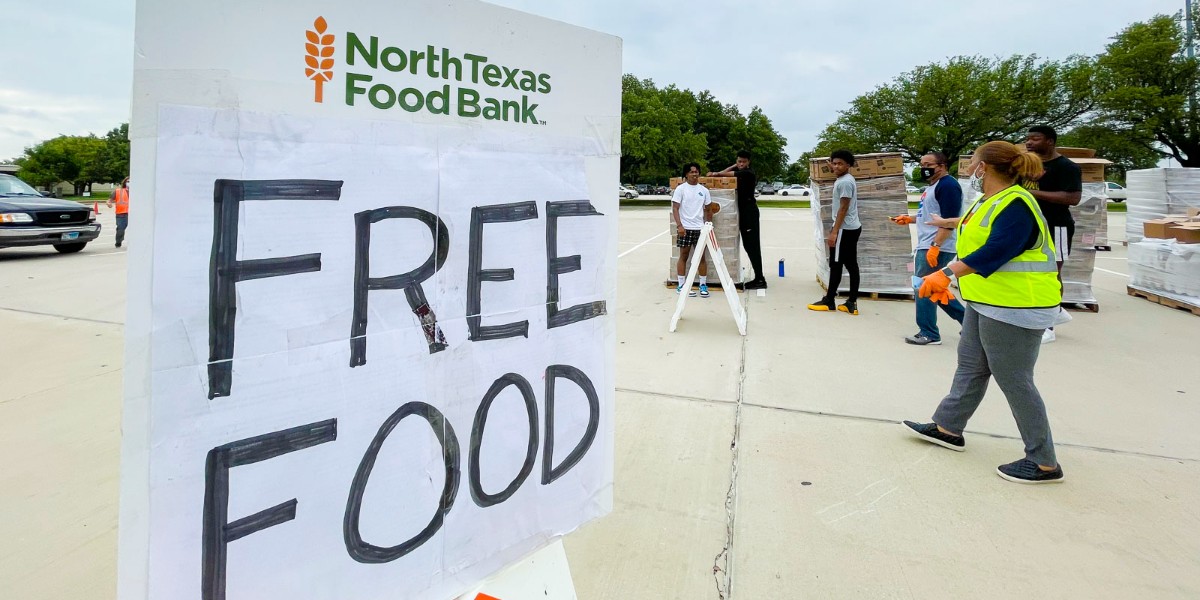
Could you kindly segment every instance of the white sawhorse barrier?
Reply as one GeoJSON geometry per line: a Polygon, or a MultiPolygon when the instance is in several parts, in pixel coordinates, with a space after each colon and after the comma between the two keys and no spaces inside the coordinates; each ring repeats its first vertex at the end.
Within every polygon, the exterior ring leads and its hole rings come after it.
{"type": "Polygon", "coordinates": [[[669,332],[675,332],[688,298],[688,293],[697,275],[700,263],[706,250],[710,253],[726,299],[741,335],[746,335],[747,317],[738,297],[735,285],[725,265],[723,255],[710,222],[706,222],[701,231],[700,242],[693,250],[687,275],[682,288],[678,294],[676,309],[670,323],[669,332]]]}

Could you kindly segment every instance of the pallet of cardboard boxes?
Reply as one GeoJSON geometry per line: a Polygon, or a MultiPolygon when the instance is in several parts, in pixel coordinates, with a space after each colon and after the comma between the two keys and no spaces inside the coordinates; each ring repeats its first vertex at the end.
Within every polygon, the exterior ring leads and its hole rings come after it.
{"type": "MultiPolygon", "coordinates": [[[[914,292],[911,279],[913,271],[911,234],[908,227],[897,227],[888,218],[908,212],[903,160],[899,153],[876,153],[855,156],[856,164],[850,171],[857,181],[858,212],[863,228],[858,247],[860,274],[860,292],[866,294],[884,294],[911,297],[914,292]]],[[[810,164],[811,187],[814,193],[811,205],[815,226],[814,236],[819,283],[827,289],[829,280],[828,247],[825,240],[836,216],[832,191],[835,178],[827,158],[812,160],[810,164]]],[[[848,277],[843,276],[839,291],[849,290],[848,277]]]]}
{"type": "Polygon", "coordinates": [[[1142,297],[1157,303],[1189,311],[1200,316],[1200,208],[1188,208],[1183,215],[1144,220],[1142,224],[1142,239],[1129,244],[1128,257],[1130,280],[1127,291],[1130,295],[1142,297]]]}
{"type": "MultiPolygon", "coordinates": [[[[713,226],[728,272],[736,282],[742,282],[739,219],[736,197],[736,177],[701,177],[698,183],[708,188],[714,201],[720,206],[720,210],[713,218],[713,226]]],[[[677,271],[676,267],[679,255],[679,249],[676,244],[678,236],[678,228],[674,220],[673,211],[668,211],[668,218],[671,235],[671,251],[666,282],[667,286],[677,286],[677,271]]],[[[719,280],[715,277],[716,271],[710,255],[706,252],[705,261],[709,268],[710,279],[709,284],[716,287],[720,286],[719,280]]],[[[675,177],[669,182],[672,193],[683,182],[682,178],[675,177]]]]}

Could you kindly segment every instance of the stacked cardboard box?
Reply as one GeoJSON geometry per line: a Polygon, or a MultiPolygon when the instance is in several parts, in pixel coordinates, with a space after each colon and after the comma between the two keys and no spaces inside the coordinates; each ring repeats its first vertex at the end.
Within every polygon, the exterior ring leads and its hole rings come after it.
{"type": "MultiPolygon", "coordinates": [[[[1082,183],[1103,183],[1105,179],[1105,168],[1113,163],[1106,159],[1095,157],[1095,149],[1061,147],[1056,150],[1063,156],[1069,159],[1081,169],[1082,183]]],[[[969,179],[970,175],[969,168],[973,155],[961,155],[958,161],[958,175],[960,179],[969,179]]]]}
{"type": "MultiPolygon", "coordinates": [[[[1141,240],[1129,244],[1130,287],[1200,308],[1200,207],[1186,207],[1181,215],[1144,220],[1141,224],[1141,240]]],[[[1168,198],[1178,198],[1178,195],[1168,194],[1168,198]]],[[[1185,171],[1200,171],[1200,169],[1188,169],[1185,171]]]]}
{"type": "MultiPolygon", "coordinates": [[[[742,282],[740,254],[740,241],[739,218],[736,197],[736,177],[701,177],[699,183],[709,189],[714,202],[720,206],[720,211],[713,217],[713,226],[728,272],[735,282],[742,282]]],[[[679,255],[679,249],[676,245],[678,230],[672,210],[668,215],[669,227],[671,234],[671,252],[666,282],[671,283],[677,282],[677,263],[679,255]]],[[[709,270],[709,285],[720,285],[710,253],[705,252],[705,260],[709,270]]],[[[671,178],[670,185],[672,192],[682,182],[682,178],[671,178]]]]}
{"type": "Polygon", "coordinates": [[[1164,296],[1200,308],[1200,243],[1182,243],[1174,239],[1145,238],[1141,241],[1129,244],[1129,255],[1130,287],[1160,296],[1164,296]]]}
{"type": "Polygon", "coordinates": [[[1063,292],[1063,302],[1068,303],[1097,304],[1092,285],[1092,278],[1095,266],[1097,241],[1098,237],[1107,234],[1107,199],[1104,193],[1105,187],[1103,183],[1084,183],[1082,199],[1079,205],[1069,207],[1075,223],[1070,253],[1062,268],[1063,292]]]}
{"type": "Polygon", "coordinates": [[[1200,169],[1184,168],[1153,169],[1130,171],[1127,175],[1128,190],[1126,228],[1127,240],[1131,243],[1139,241],[1144,237],[1143,225],[1146,221],[1175,216],[1186,216],[1188,208],[1200,208],[1200,169]]]}
{"type": "MultiPolygon", "coordinates": [[[[889,217],[908,213],[902,158],[898,153],[856,156],[857,167],[860,174],[856,176],[859,217],[863,227],[858,247],[860,274],[860,291],[866,293],[874,292],[907,295],[912,295],[912,238],[908,227],[897,226],[889,221],[889,217]]],[[[819,281],[826,287],[829,281],[828,248],[825,240],[836,216],[832,172],[825,173],[821,168],[827,161],[813,160],[811,167],[814,195],[812,200],[815,228],[814,232],[819,281]]],[[[849,290],[848,276],[843,276],[839,290],[849,290]]]]}
{"type": "MultiPolygon", "coordinates": [[[[850,174],[859,180],[900,175],[904,174],[903,160],[900,153],[872,153],[872,154],[855,155],[856,164],[850,170],[850,174]]],[[[832,182],[836,179],[834,175],[828,158],[815,158],[810,161],[810,178],[812,182],[821,183],[832,182]]]]}

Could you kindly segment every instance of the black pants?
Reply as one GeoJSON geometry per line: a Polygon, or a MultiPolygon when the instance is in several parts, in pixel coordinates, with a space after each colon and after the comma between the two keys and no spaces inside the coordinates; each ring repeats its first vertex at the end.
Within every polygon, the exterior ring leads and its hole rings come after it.
{"type": "Polygon", "coordinates": [[[856,301],[859,295],[860,275],[857,253],[858,242],[862,231],[861,228],[852,230],[842,230],[839,235],[837,244],[834,248],[830,248],[829,257],[830,272],[829,285],[825,300],[831,304],[836,298],[841,279],[843,265],[849,274],[849,282],[850,286],[848,301],[856,301]]]}
{"type": "Polygon", "coordinates": [[[762,264],[759,213],[756,207],[753,211],[739,209],[739,227],[743,244],[753,269],[755,280],[765,280],[762,264]]]}

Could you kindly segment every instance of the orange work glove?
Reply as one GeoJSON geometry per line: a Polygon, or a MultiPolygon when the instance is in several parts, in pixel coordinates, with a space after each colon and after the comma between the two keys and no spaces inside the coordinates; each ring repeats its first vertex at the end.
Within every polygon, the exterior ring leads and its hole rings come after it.
{"type": "Polygon", "coordinates": [[[909,225],[915,222],[914,218],[908,215],[899,215],[901,216],[892,217],[891,220],[895,223],[899,225],[909,225]]]}
{"type": "Polygon", "coordinates": [[[950,279],[940,269],[931,274],[924,277],[921,285],[918,291],[919,296],[923,298],[928,298],[936,302],[946,304],[954,297],[949,293],[950,279]]]}
{"type": "Polygon", "coordinates": [[[933,246],[927,250],[926,258],[927,262],[930,267],[937,268],[940,251],[940,247],[936,246],[933,246]]]}
{"type": "Polygon", "coordinates": [[[930,296],[930,300],[938,304],[948,305],[950,301],[954,300],[956,298],[950,290],[946,290],[941,292],[936,292],[930,296]]]}

